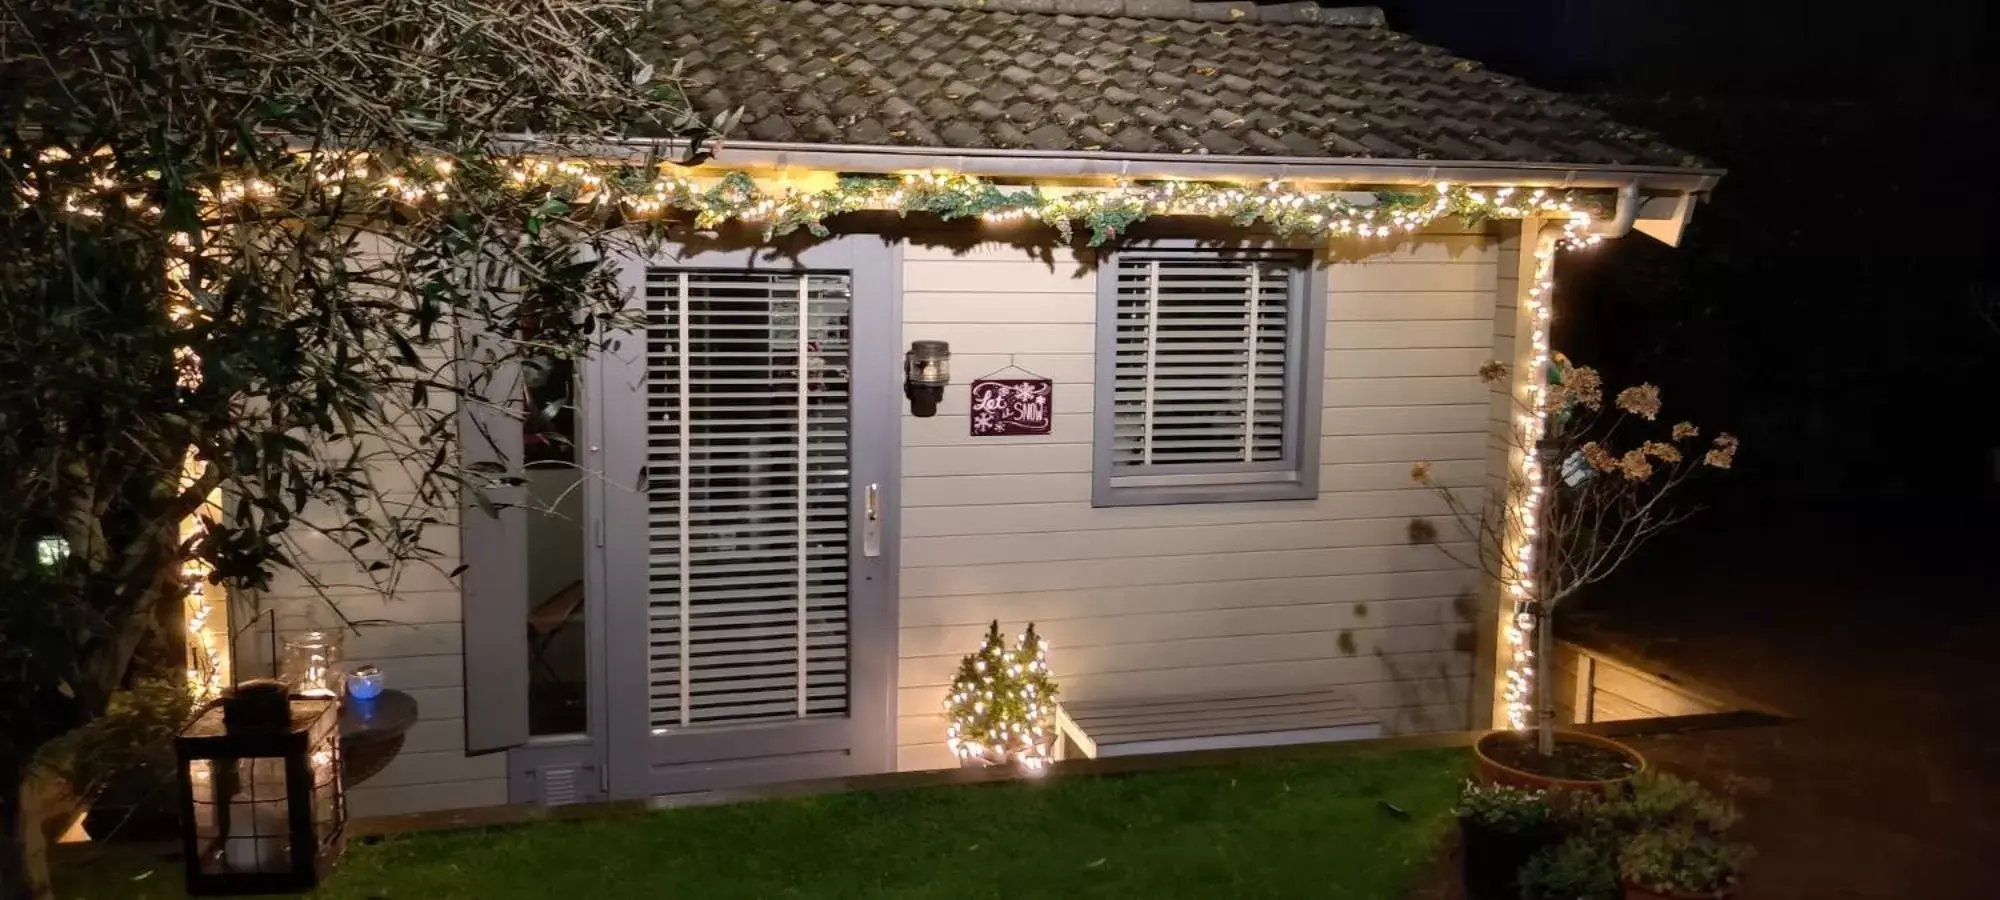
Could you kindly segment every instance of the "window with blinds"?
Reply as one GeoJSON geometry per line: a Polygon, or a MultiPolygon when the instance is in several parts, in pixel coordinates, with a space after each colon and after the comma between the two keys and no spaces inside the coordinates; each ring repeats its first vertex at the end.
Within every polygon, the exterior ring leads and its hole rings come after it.
{"type": "Polygon", "coordinates": [[[845,273],[766,273],[657,269],[647,272],[646,398],[649,406],[647,488],[651,726],[656,730],[846,714],[848,706],[849,405],[850,277],[845,273]]]}
{"type": "Polygon", "coordinates": [[[1312,266],[1307,253],[1140,249],[1114,255],[1100,275],[1096,496],[1099,505],[1269,499],[1311,495],[1312,474],[1305,471],[1301,422],[1307,371],[1318,372],[1310,332],[1320,325],[1308,296],[1312,266]]]}

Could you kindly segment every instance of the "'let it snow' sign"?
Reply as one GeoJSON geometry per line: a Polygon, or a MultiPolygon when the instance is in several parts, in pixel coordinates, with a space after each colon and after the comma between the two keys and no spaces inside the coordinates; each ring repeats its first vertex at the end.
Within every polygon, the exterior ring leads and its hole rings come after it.
{"type": "Polygon", "coordinates": [[[972,382],[970,390],[970,435],[975,436],[1049,435],[1052,425],[1052,381],[1040,378],[1024,379],[982,379],[972,382]]]}

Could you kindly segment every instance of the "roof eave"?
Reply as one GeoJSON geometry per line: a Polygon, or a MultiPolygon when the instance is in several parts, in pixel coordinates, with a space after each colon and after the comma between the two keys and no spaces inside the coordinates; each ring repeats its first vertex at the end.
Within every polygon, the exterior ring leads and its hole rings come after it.
{"type": "MultiPolygon", "coordinates": [[[[1549,162],[1468,161],[1309,157],[1182,155],[1092,151],[1059,151],[730,141],[722,141],[707,164],[723,168],[766,168],[889,174],[918,171],[943,171],[994,178],[1253,180],[1314,181],[1376,185],[1431,184],[1440,181],[1474,184],[1509,184],[1530,187],[1609,189],[1636,186],[1645,191],[1702,193],[1712,189],[1726,172],[1722,169],[1549,162]]],[[[672,140],[634,139],[605,142],[606,157],[646,154],[674,157],[685,145],[672,140]]]]}

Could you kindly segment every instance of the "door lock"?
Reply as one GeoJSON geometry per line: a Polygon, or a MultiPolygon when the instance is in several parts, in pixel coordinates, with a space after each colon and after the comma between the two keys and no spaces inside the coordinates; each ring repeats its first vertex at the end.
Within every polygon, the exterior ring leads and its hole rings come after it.
{"type": "Polygon", "coordinates": [[[863,556],[871,558],[879,557],[881,552],[881,532],[879,484],[871,483],[865,488],[862,545],[863,556]]]}

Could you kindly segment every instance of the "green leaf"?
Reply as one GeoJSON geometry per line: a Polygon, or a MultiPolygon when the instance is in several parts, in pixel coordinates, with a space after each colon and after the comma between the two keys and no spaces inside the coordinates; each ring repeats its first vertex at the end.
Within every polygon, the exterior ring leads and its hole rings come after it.
{"type": "Polygon", "coordinates": [[[499,508],[485,489],[476,487],[471,492],[474,500],[480,509],[490,518],[498,519],[499,508]]]}

